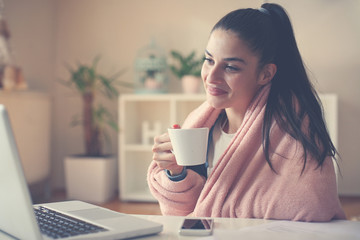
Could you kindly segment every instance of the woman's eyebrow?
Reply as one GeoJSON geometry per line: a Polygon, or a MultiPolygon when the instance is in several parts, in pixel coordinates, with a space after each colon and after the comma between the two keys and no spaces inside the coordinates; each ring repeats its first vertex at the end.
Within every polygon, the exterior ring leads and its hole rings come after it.
{"type": "Polygon", "coordinates": [[[234,61],[239,62],[245,65],[247,64],[245,60],[241,58],[233,57],[229,58],[226,58],[223,60],[228,61],[234,61]]]}
{"type": "Polygon", "coordinates": [[[211,53],[207,50],[205,50],[205,53],[210,56],[213,57],[211,53]]]}
{"type": "MultiPolygon", "coordinates": [[[[239,62],[246,65],[247,63],[244,59],[236,57],[228,57],[230,58],[225,58],[222,60],[227,61],[234,61],[239,62]]],[[[205,53],[211,57],[213,57],[211,53],[207,50],[205,50],[205,53]]]]}

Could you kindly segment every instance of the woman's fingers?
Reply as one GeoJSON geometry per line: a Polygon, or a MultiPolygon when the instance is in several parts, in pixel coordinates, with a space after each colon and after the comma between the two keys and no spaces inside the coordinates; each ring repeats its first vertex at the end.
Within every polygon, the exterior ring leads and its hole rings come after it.
{"type": "MultiPolygon", "coordinates": [[[[155,161],[159,168],[169,170],[171,174],[178,174],[182,171],[183,167],[177,165],[175,156],[172,152],[172,146],[168,133],[163,134],[155,137],[154,140],[154,144],[152,149],[153,153],[153,161],[155,161]]],[[[179,127],[181,126],[177,126],[175,127],[179,127]]]]}
{"type": "Polygon", "coordinates": [[[154,137],[154,142],[155,144],[158,143],[170,142],[170,139],[168,133],[164,133],[164,134],[154,137]]]}
{"type": "Polygon", "coordinates": [[[160,168],[165,169],[171,169],[172,167],[172,166],[176,165],[176,163],[174,155],[171,153],[154,153],[153,155],[153,159],[157,164],[160,168]]]}

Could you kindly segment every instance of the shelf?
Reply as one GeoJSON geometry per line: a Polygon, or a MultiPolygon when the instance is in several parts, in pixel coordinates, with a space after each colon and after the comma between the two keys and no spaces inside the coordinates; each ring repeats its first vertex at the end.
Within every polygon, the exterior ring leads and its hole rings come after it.
{"type": "Polygon", "coordinates": [[[128,145],[124,145],[123,148],[124,146],[124,151],[140,151],[138,152],[145,151],[151,151],[152,149],[152,145],[148,145],[136,144],[130,144],[128,145]]]}

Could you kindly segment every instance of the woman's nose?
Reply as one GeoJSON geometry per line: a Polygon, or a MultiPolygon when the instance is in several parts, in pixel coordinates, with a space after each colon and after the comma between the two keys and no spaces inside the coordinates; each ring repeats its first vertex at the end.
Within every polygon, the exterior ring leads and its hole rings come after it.
{"type": "Polygon", "coordinates": [[[206,81],[209,83],[218,83],[224,80],[223,79],[223,78],[221,70],[218,66],[213,66],[212,68],[207,71],[206,81]]]}

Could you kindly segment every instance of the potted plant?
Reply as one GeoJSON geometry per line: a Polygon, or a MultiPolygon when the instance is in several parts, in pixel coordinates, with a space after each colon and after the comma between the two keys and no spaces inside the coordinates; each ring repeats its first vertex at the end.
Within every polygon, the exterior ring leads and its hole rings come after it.
{"type": "Polygon", "coordinates": [[[108,127],[117,131],[117,126],[116,121],[112,114],[102,105],[98,102],[97,97],[101,95],[111,100],[116,100],[119,93],[117,87],[120,85],[127,87],[131,84],[123,82],[117,80],[121,72],[110,77],[105,76],[97,72],[97,67],[100,57],[95,57],[91,65],[77,64],[75,68],[68,66],[67,68],[70,74],[70,79],[62,82],[67,86],[76,90],[82,98],[82,118],[73,118],[72,125],[74,126],[79,124],[83,126],[83,134],[85,149],[85,153],[66,157],[64,162],[67,197],[71,199],[77,199],[90,202],[99,203],[105,202],[114,195],[116,187],[116,158],[110,154],[106,155],[103,152],[104,143],[109,139],[106,129],[108,127]]]}
{"type": "Polygon", "coordinates": [[[170,52],[172,57],[176,63],[175,65],[170,65],[170,68],[173,74],[179,78],[182,82],[182,88],[185,93],[199,93],[201,84],[201,69],[203,61],[203,58],[198,59],[195,57],[196,53],[194,50],[189,55],[185,56],[179,52],[174,50],[170,52]]]}

